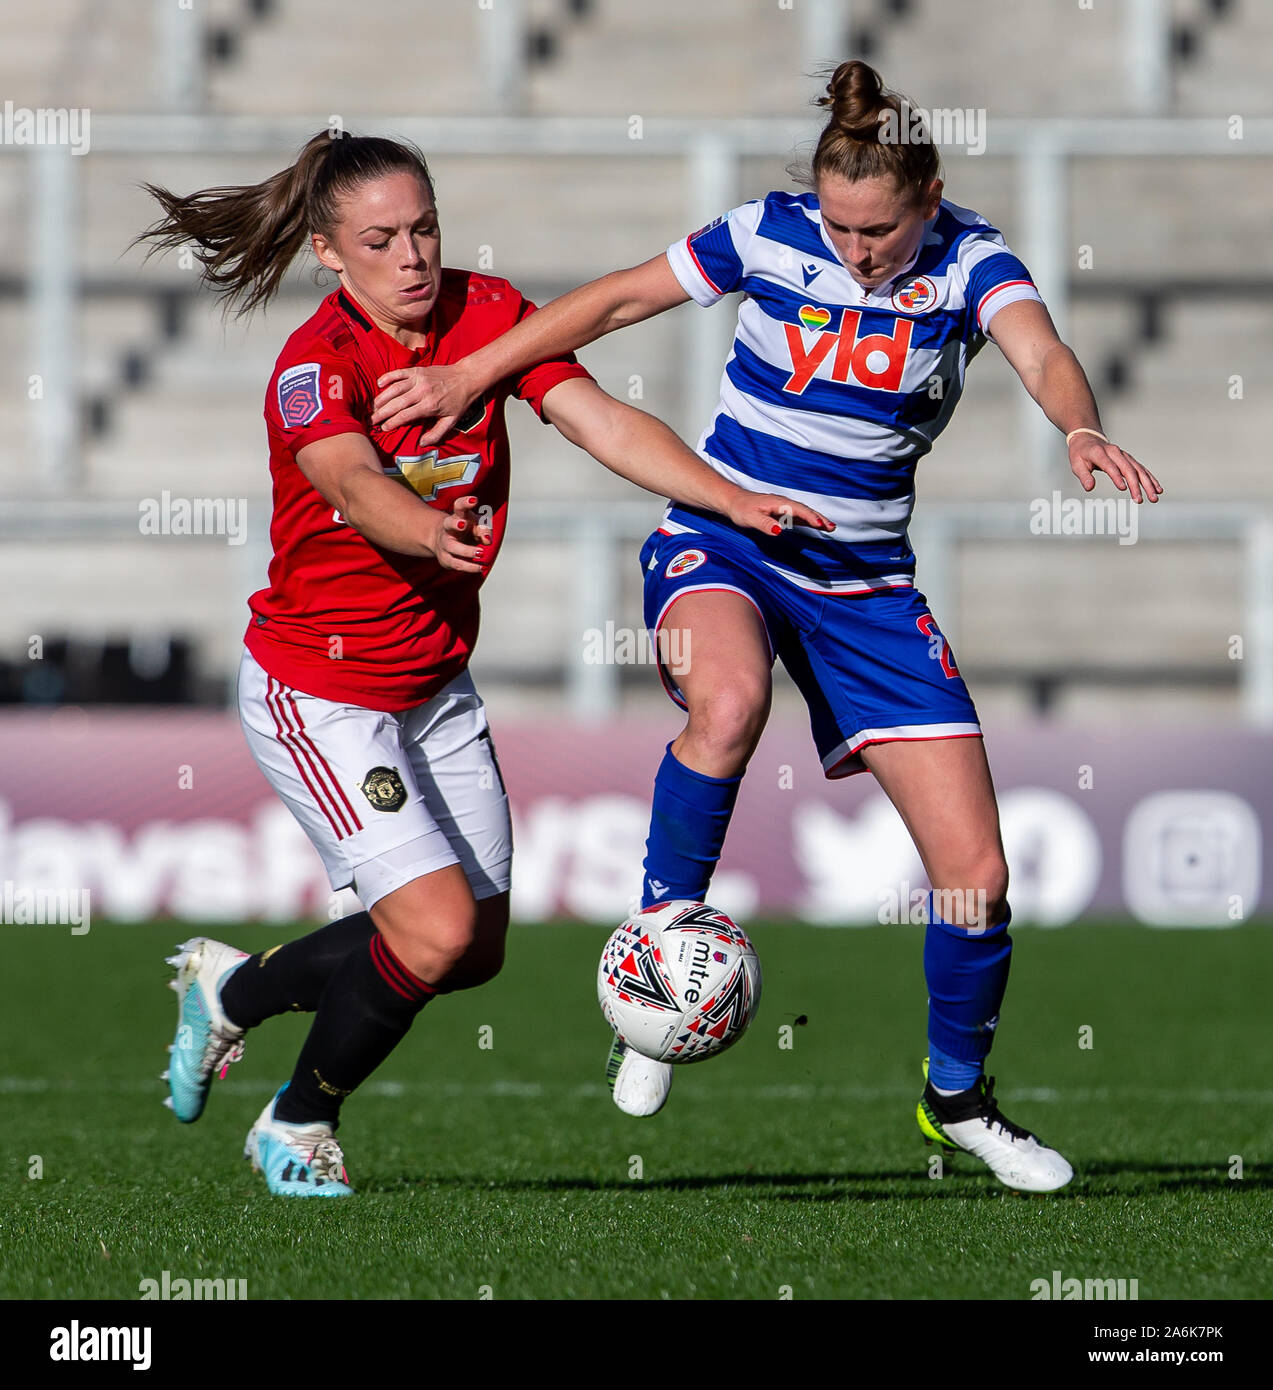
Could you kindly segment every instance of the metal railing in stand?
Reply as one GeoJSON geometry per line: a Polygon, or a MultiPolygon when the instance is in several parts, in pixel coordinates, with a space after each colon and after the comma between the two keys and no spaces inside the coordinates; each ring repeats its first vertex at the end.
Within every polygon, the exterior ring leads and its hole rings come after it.
{"type": "MultiPolygon", "coordinates": [[[[612,716],[619,707],[621,670],[616,664],[583,660],[584,634],[620,621],[620,574],[631,567],[637,548],[659,519],[658,501],[637,499],[577,504],[564,535],[560,503],[544,500],[518,502],[511,508],[506,550],[525,542],[555,541],[569,548],[571,600],[557,663],[570,716],[592,720],[612,716]]],[[[1232,542],[1240,546],[1242,660],[1235,661],[1241,716],[1251,727],[1273,728],[1273,512],[1241,503],[1178,503],[1138,514],[1138,543],[1193,541],[1232,542]]],[[[956,562],[960,545],[1035,540],[1037,544],[1109,544],[1109,536],[1033,537],[1027,502],[921,502],[909,531],[917,556],[917,580],[957,650],[963,594],[959,591],[956,562]]],[[[0,542],[40,542],[49,567],[57,563],[53,547],[81,540],[137,541],[139,534],[137,503],[72,498],[0,502],[0,542]]],[[[250,508],[248,543],[228,549],[227,565],[233,566],[233,588],[245,596],[264,582],[269,555],[267,502],[250,508]]],[[[226,606],[224,633],[233,651],[240,641],[247,615],[239,600],[226,606]]],[[[1067,673],[1023,670],[1018,679],[1027,684],[1043,675],[1062,684],[1067,673]]],[[[184,536],[181,544],[226,546],[224,536],[184,536]]]]}
{"type": "MultiPolygon", "coordinates": [[[[739,196],[743,158],[774,159],[776,172],[818,129],[817,121],[764,119],[645,119],[637,132],[627,117],[540,117],[392,118],[350,117],[348,128],[390,131],[409,138],[434,155],[525,157],[609,156],[618,159],[676,156],[686,163],[684,228],[688,231],[724,210],[739,196]]],[[[1013,240],[1062,331],[1068,319],[1068,172],[1072,157],[1273,156],[1273,119],[1203,119],[992,120],[988,124],[984,153],[1018,161],[1019,233],[1013,240]]],[[[38,370],[46,377],[44,398],[31,403],[32,452],[50,488],[73,487],[78,480],[75,353],[72,302],[78,275],[73,249],[78,161],[65,147],[0,145],[0,154],[28,156],[32,253],[31,336],[40,345],[38,370]]],[[[273,118],[164,114],[153,116],[98,116],[92,121],[91,149],[97,153],[214,155],[275,153],[287,159],[328,119],[325,115],[273,118]]],[[[693,318],[686,349],[686,397],[697,429],[707,422],[732,338],[733,317],[727,306],[693,318]]],[[[1059,482],[1067,473],[1057,435],[1025,397],[1021,409],[1022,455],[1031,461],[1040,484],[1059,482]]],[[[944,157],[975,157],[972,147],[942,146],[944,157]]]]}

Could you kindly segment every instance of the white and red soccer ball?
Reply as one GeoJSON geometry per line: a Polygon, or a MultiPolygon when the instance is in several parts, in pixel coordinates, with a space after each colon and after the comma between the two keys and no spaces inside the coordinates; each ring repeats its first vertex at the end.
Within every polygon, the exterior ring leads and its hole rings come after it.
{"type": "Polygon", "coordinates": [[[681,900],[659,904],[631,916],[618,927],[605,944],[598,972],[598,998],[604,1016],[622,1041],[649,1058],[670,1063],[698,1062],[725,1050],[741,1037],[758,1009],[762,986],[761,968],[754,948],[744,931],[727,916],[706,904],[681,900]]]}

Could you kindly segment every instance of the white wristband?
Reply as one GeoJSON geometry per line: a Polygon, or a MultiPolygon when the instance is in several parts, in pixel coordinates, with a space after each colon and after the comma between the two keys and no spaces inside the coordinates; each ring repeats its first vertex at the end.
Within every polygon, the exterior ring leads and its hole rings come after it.
{"type": "Polygon", "coordinates": [[[1073,437],[1080,433],[1087,433],[1095,436],[1104,442],[1109,443],[1107,436],[1097,430],[1086,427],[1080,427],[1066,434],[1065,441],[1068,446],[1073,437]]]}

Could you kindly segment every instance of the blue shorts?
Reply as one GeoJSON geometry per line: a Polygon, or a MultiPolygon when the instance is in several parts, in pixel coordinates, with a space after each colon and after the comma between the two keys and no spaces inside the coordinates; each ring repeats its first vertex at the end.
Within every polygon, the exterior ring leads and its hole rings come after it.
{"type": "Polygon", "coordinates": [[[738,593],[754,604],[767,631],[771,659],[780,658],[809,707],[812,734],[826,777],[839,778],[866,770],[860,752],[873,743],[982,736],[975,706],[922,593],[910,586],[853,594],[811,592],[778,575],[742,544],[729,544],[707,533],[671,534],[655,531],[642,548],[645,620],[657,653],[661,678],[672,700],[686,706],[675,680],[675,643],[657,636],[677,598],[687,593],[724,590],[738,593]]]}

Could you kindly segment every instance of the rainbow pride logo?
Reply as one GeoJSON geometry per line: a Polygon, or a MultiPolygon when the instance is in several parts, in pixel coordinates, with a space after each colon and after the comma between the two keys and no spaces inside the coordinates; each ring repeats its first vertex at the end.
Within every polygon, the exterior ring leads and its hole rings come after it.
{"type": "Polygon", "coordinates": [[[812,331],[816,331],[827,327],[831,320],[831,312],[825,308],[803,305],[798,312],[799,318],[804,327],[812,331]]]}

